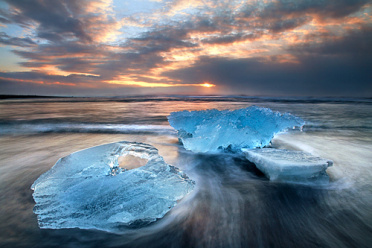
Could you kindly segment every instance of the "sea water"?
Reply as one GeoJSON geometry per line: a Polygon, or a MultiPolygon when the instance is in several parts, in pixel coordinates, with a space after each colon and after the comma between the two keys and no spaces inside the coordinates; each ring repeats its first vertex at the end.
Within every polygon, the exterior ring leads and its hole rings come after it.
{"type": "Polygon", "coordinates": [[[372,238],[372,99],[257,98],[249,97],[143,97],[118,98],[61,98],[0,100],[0,247],[371,247],[372,238]],[[31,185],[40,175],[50,169],[59,158],[85,148],[123,140],[154,145],[166,162],[183,170],[196,182],[195,189],[163,218],[155,223],[139,228],[131,228],[120,234],[91,230],[69,229],[39,229],[33,209],[35,203],[32,197],[31,185]],[[253,105],[270,108],[275,111],[288,112],[301,118],[307,122],[302,131],[294,130],[277,135],[271,142],[271,146],[277,148],[300,150],[332,160],[334,165],[326,169],[331,181],[326,185],[279,183],[270,181],[240,154],[223,153],[219,154],[196,154],[185,150],[179,142],[175,132],[167,123],[167,116],[173,111],[213,109],[236,109],[248,107],[253,105]]]}

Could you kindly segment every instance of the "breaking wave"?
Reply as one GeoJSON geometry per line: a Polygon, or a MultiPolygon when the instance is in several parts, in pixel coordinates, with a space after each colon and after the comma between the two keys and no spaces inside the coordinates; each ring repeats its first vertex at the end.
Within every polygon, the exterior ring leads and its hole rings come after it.
{"type": "Polygon", "coordinates": [[[171,135],[175,135],[176,133],[172,127],[165,125],[141,125],[119,124],[104,124],[90,123],[88,124],[82,123],[22,123],[20,124],[0,124],[0,135],[15,134],[26,134],[49,133],[108,133],[131,134],[152,134],[171,135]]]}

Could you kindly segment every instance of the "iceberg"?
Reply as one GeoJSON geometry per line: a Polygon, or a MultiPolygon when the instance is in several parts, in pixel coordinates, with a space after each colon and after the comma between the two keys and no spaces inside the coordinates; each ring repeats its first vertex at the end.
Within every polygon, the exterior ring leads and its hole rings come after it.
{"type": "Polygon", "coordinates": [[[281,149],[267,148],[261,149],[242,149],[243,152],[248,160],[255,164],[258,169],[262,172],[272,181],[281,181],[304,182],[328,182],[329,178],[325,171],[328,167],[333,165],[333,161],[318,157],[316,157],[306,152],[281,149]]]}
{"type": "Polygon", "coordinates": [[[160,219],[186,195],[193,190],[195,183],[175,167],[165,163],[155,147],[147,144],[128,142],[123,141],[94,147],[73,153],[58,160],[56,164],[48,171],[40,176],[31,187],[36,204],[33,210],[37,215],[40,228],[56,229],[67,228],[95,229],[113,232],[119,232],[123,229],[145,225],[160,219]]]}
{"type": "Polygon", "coordinates": [[[169,124],[178,131],[178,137],[186,149],[195,152],[216,152],[220,150],[240,151],[240,148],[260,148],[269,144],[274,135],[289,128],[298,127],[302,127],[305,122],[300,118],[287,113],[274,112],[271,109],[252,106],[247,108],[230,111],[231,110],[224,110],[220,111],[215,109],[209,110],[172,112],[168,117],[169,124]]]}

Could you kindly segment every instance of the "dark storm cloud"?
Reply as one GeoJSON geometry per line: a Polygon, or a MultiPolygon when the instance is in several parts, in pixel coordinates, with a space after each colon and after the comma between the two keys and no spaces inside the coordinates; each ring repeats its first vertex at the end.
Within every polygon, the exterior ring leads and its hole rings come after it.
{"type": "Polygon", "coordinates": [[[93,64],[92,66],[92,61],[87,61],[86,59],[80,58],[62,58],[60,59],[56,59],[55,58],[54,63],[60,70],[65,71],[85,72],[89,72],[92,70],[93,64]]]}
{"type": "Polygon", "coordinates": [[[58,33],[54,32],[49,32],[39,31],[37,37],[38,35],[38,39],[39,38],[45,39],[51,41],[55,43],[59,43],[60,41],[64,40],[63,33],[62,34],[62,35],[58,33]]]}
{"type": "Polygon", "coordinates": [[[86,75],[71,74],[67,76],[57,75],[51,75],[40,72],[34,71],[28,72],[0,72],[0,85],[4,82],[15,81],[23,82],[34,81],[39,83],[52,84],[59,83],[74,84],[97,83],[99,82],[99,77],[96,76],[86,75]]]}
{"type": "Polygon", "coordinates": [[[303,54],[309,54],[321,56],[326,55],[347,56],[349,60],[352,57],[359,58],[365,60],[370,60],[372,57],[372,25],[369,26],[365,25],[366,26],[361,26],[359,30],[352,30],[348,31],[347,35],[340,39],[336,39],[333,37],[325,37],[322,43],[318,44],[310,43],[302,44],[297,46],[293,46],[290,50],[293,52],[303,54]]]}
{"type": "Polygon", "coordinates": [[[31,25],[32,24],[32,20],[28,18],[20,12],[15,10],[12,8],[8,9],[0,9],[0,17],[2,21],[3,19],[3,23],[9,24],[13,23],[14,24],[18,24],[23,27],[27,27],[31,25]]]}
{"type": "Polygon", "coordinates": [[[126,53],[114,54],[109,61],[100,65],[97,65],[96,69],[92,72],[100,75],[106,79],[111,79],[120,74],[131,73],[135,72],[141,74],[147,74],[150,69],[154,68],[158,65],[164,65],[165,63],[163,57],[154,52],[149,52],[146,47],[138,53],[132,52],[126,53]]]}
{"type": "MultiPolygon", "coordinates": [[[[201,32],[212,32],[216,31],[221,34],[217,37],[212,37],[204,39],[200,42],[208,44],[227,44],[241,41],[258,39],[264,34],[263,30],[266,30],[274,34],[291,30],[310,22],[315,17],[322,19],[333,18],[342,18],[358,11],[370,1],[368,0],[332,0],[328,1],[320,0],[298,0],[294,1],[286,0],[282,0],[271,3],[267,6],[261,9],[257,5],[248,3],[241,11],[236,12],[226,9],[212,16],[200,16],[194,17],[192,23],[178,25],[177,28],[182,27],[182,31],[178,37],[173,35],[172,37],[180,40],[189,34],[196,31],[201,32]]],[[[168,28],[168,34],[172,33],[168,28]]]]}
{"type": "Polygon", "coordinates": [[[172,27],[162,27],[162,29],[150,32],[147,32],[138,38],[131,39],[132,45],[138,49],[142,50],[142,53],[151,52],[162,51],[166,51],[172,48],[193,47],[197,45],[187,41],[186,41],[189,30],[185,27],[180,26],[176,28],[172,27]]]}
{"type": "Polygon", "coordinates": [[[188,39],[193,33],[208,32],[218,32],[227,34],[223,37],[211,38],[202,40],[203,43],[225,43],[232,42],[236,39],[240,39],[244,38],[249,39],[253,38],[253,34],[248,35],[246,34],[239,34],[231,35],[229,34],[235,26],[235,21],[231,14],[228,18],[224,15],[220,16],[193,16],[190,20],[181,22],[174,25],[168,25],[157,26],[151,31],[143,33],[140,37],[131,39],[130,42],[122,45],[134,48],[141,53],[154,52],[163,52],[175,48],[196,48],[200,45],[188,39]]]}
{"type": "MultiPolygon", "coordinates": [[[[310,22],[314,18],[325,20],[331,18],[335,19],[339,18],[340,19],[355,13],[363,8],[366,4],[372,2],[369,0],[330,0],[326,1],[322,0],[278,0],[270,3],[261,10],[258,9],[256,5],[248,4],[242,12],[236,14],[235,22],[244,28],[257,30],[258,29],[265,29],[270,32],[274,33],[278,33],[292,30],[305,24],[310,22]]],[[[236,41],[232,39],[233,42],[236,41]]]]}
{"type": "Polygon", "coordinates": [[[54,65],[58,68],[64,71],[80,72],[85,73],[93,71],[96,64],[100,64],[103,62],[100,60],[108,57],[113,58],[110,53],[106,52],[98,46],[86,44],[79,44],[72,42],[61,42],[56,44],[54,43],[41,45],[34,47],[32,51],[18,50],[13,50],[14,53],[21,57],[29,60],[30,61],[20,63],[22,66],[32,68],[41,68],[47,65],[54,65]]]}
{"type": "Polygon", "coordinates": [[[220,58],[204,58],[197,63],[193,67],[182,69],[165,74],[168,76],[188,82],[200,82],[207,81],[215,84],[224,89],[228,89],[234,94],[239,94],[243,93],[261,95],[362,95],[370,96],[372,89],[372,78],[369,67],[360,68],[357,64],[347,61],[341,61],[336,58],[303,57],[300,64],[279,63],[271,62],[262,62],[256,59],[242,59],[232,60],[220,58]]]}
{"type": "Polygon", "coordinates": [[[17,9],[5,14],[7,18],[15,23],[26,25],[31,25],[33,21],[39,24],[37,29],[38,37],[50,39],[55,42],[57,37],[60,39],[71,38],[76,37],[83,41],[91,41],[91,37],[85,32],[82,22],[75,16],[81,11],[81,5],[80,7],[76,1],[50,1],[36,0],[32,1],[26,0],[16,0],[18,1],[5,0],[8,4],[17,9]]]}
{"type": "Polygon", "coordinates": [[[260,17],[265,18],[277,18],[279,19],[284,16],[292,15],[296,16],[305,15],[309,15],[314,14],[319,17],[323,19],[332,18],[341,18],[349,15],[358,11],[366,4],[370,2],[369,0],[304,0],[279,0],[269,4],[260,15],[260,17]]]}
{"type": "Polygon", "coordinates": [[[38,68],[42,67],[46,65],[48,65],[48,63],[38,62],[19,62],[19,66],[20,65],[27,68],[27,67],[30,68],[38,68]]]}
{"type": "Polygon", "coordinates": [[[135,70],[144,74],[146,74],[150,69],[167,64],[159,53],[160,52],[166,52],[174,48],[195,48],[199,45],[186,40],[190,30],[190,26],[186,23],[185,25],[181,25],[176,28],[170,26],[168,27],[162,27],[161,29],[143,33],[140,37],[136,38],[130,39],[125,43],[121,45],[124,50],[128,49],[130,50],[121,53],[117,52],[109,55],[111,60],[101,65],[97,65],[97,69],[93,72],[104,76],[106,78],[111,78],[117,74],[135,70]]]}
{"type": "MultiPolygon", "coordinates": [[[[0,18],[0,22],[5,24],[9,24],[12,22],[7,19],[2,17],[1,17],[0,18]]],[[[1,15],[1,11],[0,13],[1,15]]]]}
{"type": "Polygon", "coordinates": [[[37,53],[28,51],[20,50],[12,50],[12,52],[23,58],[33,60],[43,60],[43,55],[41,53],[37,53]]]}
{"type": "Polygon", "coordinates": [[[46,45],[40,45],[38,46],[38,50],[37,52],[41,54],[45,54],[49,56],[55,56],[70,55],[72,56],[76,54],[86,54],[84,55],[94,54],[103,50],[98,46],[96,45],[82,44],[74,42],[64,42],[62,43],[54,44],[54,43],[46,45]]]}
{"type": "Polygon", "coordinates": [[[202,39],[201,43],[214,44],[228,44],[240,41],[251,40],[253,40],[260,37],[262,33],[255,32],[257,33],[253,34],[242,34],[244,33],[230,34],[221,36],[210,38],[202,39]]]}
{"type": "Polygon", "coordinates": [[[28,38],[25,38],[11,37],[6,34],[7,33],[1,32],[0,33],[0,43],[6,45],[16,46],[25,47],[34,46],[37,44],[31,40],[33,39],[28,38]]]}
{"type": "Polygon", "coordinates": [[[291,30],[295,28],[303,25],[311,20],[311,18],[307,17],[297,17],[299,18],[275,20],[275,21],[265,23],[263,26],[264,27],[275,33],[279,32],[283,32],[289,30],[291,30]]]}
{"type": "Polygon", "coordinates": [[[234,93],[245,92],[252,92],[256,94],[309,95],[361,95],[370,96],[372,92],[372,75],[371,71],[372,65],[372,27],[364,27],[357,31],[351,31],[344,38],[325,40],[322,44],[312,45],[308,44],[296,46],[290,48],[291,53],[297,57],[298,63],[281,63],[279,59],[273,57],[269,58],[231,59],[216,57],[203,57],[191,67],[167,73],[164,75],[187,82],[198,81],[196,82],[208,81],[223,87],[231,89],[234,93]]]}

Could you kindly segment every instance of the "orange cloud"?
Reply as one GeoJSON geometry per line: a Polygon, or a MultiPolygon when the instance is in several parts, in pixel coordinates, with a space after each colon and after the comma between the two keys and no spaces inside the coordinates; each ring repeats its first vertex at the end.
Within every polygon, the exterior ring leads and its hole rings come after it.
{"type": "Polygon", "coordinates": [[[148,87],[152,88],[157,87],[209,87],[207,88],[216,86],[215,85],[210,83],[192,84],[184,84],[168,82],[169,83],[154,82],[148,83],[150,82],[139,81],[127,76],[122,76],[117,79],[113,80],[109,80],[105,81],[105,83],[112,84],[129,86],[140,87],[148,87]]]}
{"type": "Polygon", "coordinates": [[[51,85],[62,85],[71,86],[75,86],[77,85],[73,83],[57,82],[47,82],[39,80],[35,80],[21,79],[12,78],[0,77],[0,80],[3,80],[15,82],[22,82],[38,84],[51,85]]]}

